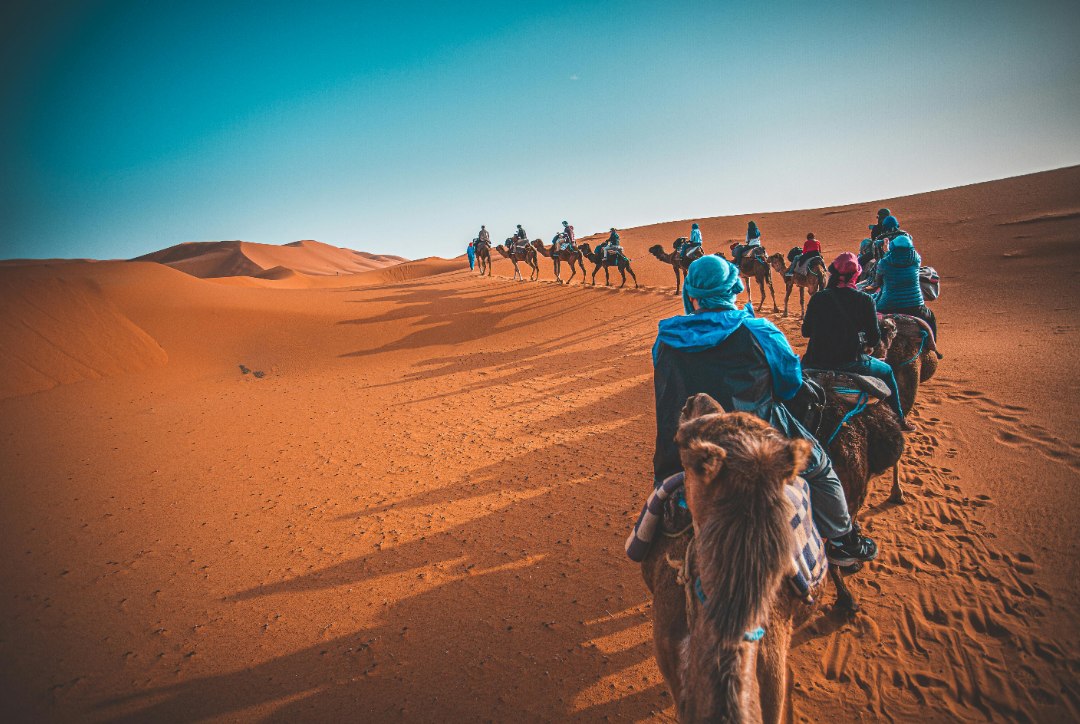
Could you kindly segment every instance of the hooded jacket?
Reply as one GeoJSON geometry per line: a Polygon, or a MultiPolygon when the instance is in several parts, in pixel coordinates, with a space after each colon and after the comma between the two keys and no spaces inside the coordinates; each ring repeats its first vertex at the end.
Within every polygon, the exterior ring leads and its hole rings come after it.
{"type": "Polygon", "coordinates": [[[782,332],[768,320],[755,318],[749,304],[745,309],[707,310],[661,320],[653,351],[657,438],[654,456],[654,479],[658,482],[682,470],[678,449],[674,441],[682,408],[690,395],[707,392],[727,411],[742,411],[754,414],[788,435],[813,439],[779,401],[793,398],[802,383],[801,364],[782,332]]]}
{"type": "Polygon", "coordinates": [[[689,244],[693,246],[701,246],[703,242],[701,233],[699,228],[692,228],[689,240],[689,244]]]}
{"type": "Polygon", "coordinates": [[[906,309],[923,306],[924,300],[919,281],[921,258],[914,248],[911,238],[904,234],[893,239],[890,243],[889,250],[878,263],[875,270],[876,284],[882,288],[876,300],[879,311],[906,309]]]}

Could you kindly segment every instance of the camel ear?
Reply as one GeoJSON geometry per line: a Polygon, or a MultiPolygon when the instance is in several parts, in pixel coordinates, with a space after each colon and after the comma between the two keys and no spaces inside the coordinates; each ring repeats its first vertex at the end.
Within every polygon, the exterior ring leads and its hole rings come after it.
{"type": "Polygon", "coordinates": [[[688,398],[682,409],[680,417],[680,425],[702,416],[710,414],[723,413],[724,409],[717,401],[707,394],[703,393],[698,393],[688,398]]]}
{"type": "Polygon", "coordinates": [[[727,453],[725,449],[718,445],[695,437],[680,452],[684,469],[691,473],[706,484],[712,483],[723,468],[727,453]]]}

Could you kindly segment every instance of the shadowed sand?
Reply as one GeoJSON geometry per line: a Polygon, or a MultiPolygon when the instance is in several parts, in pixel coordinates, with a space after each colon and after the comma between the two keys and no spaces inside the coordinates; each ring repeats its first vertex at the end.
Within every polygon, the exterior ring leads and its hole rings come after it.
{"type": "MultiPolygon", "coordinates": [[[[646,247],[686,234],[689,221],[622,232],[644,292],[509,282],[510,262],[496,260],[493,280],[470,275],[463,260],[422,260],[321,283],[286,266],[273,274],[204,280],[153,262],[82,262],[0,266],[3,303],[0,420],[1,543],[0,664],[5,719],[188,720],[201,718],[281,720],[670,719],[672,709],[653,659],[647,595],[637,567],[624,558],[621,545],[650,485],[653,422],[650,347],[658,319],[680,311],[670,267],[647,256],[646,247]]],[[[1066,170],[887,201],[943,276],[941,372],[924,387],[902,474],[911,503],[890,505],[886,480],[873,486],[862,523],[882,544],[881,559],[852,581],[864,612],[851,623],[824,615],[797,638],[792,660],[796,720],[1026,719],[1060,721],[1080,718],[1075,503],[1080,437],[1075,415],[1078,337],[1076,324],[1080,169],[1066,170]]],[[[755,216],[772,250],[784,250],[813,230],[830,254],[854,247],[881,202],[832,209],[755,216]]],[[[702,221],[708,251],[741,233],[747,217],[702,221]]],[[[800,343],[795,321],[777,320],[793,342],[800,343]]],[[[541,259],[542,280],[552,279],[550,260],[541,259]]]]}

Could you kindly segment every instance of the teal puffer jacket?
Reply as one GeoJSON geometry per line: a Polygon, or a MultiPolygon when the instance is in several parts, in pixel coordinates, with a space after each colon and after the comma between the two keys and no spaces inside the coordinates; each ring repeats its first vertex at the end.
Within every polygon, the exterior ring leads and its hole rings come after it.
{"type": "Polygon", "coordinates": [[[877,298],[877,307],[879,311],[885,311],[918,307],[925,304],[919,281],[921,258],[914,248],[911,238],[905,234],[895,238],[890,242],[889,251],[878,263],[876,269],[877,284],[882,288],[877,298]]]}

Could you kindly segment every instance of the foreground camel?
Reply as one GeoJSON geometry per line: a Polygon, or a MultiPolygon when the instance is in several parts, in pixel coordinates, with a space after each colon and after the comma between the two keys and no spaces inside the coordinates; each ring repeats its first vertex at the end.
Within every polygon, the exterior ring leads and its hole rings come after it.
{"type": "Polygon", "coordinates": [[[905,414],[913,409],[917,395],[919,384],[930,380],[936,372],[941,355],[937,350],[935,341],[929,330],[921,320],[907,315],[897,314],[885,314],[883,320],[883,333],[886,322],[891,321],[895,326],[895,331],[890,338],[883,335],[887,351],[883,358],[892,367],[900,393],[901,406],[905,414]]]}
{"type": "Polygon", "coordinates": [[[650,247],[648,251],[661,262],[671,264],[675,274],[676,282],[675,295],[680,295],[682,279],[688,270],[690,263],[704,255],[702,250],[689,257],[683,257],[680,250],[689,240],[685,237],[680,237],[673,242],[673,252],[669,253],[665,252],[662,245],[657,244],[650,247]]]}
{"type": "Polygon", "coordinates": [[[676,438],[684,466],[686,499],[693,521],[693,532],[674,537],[664,535],[655,540],[642,565],[643,577],[653,596],[653,619],[657,661],[668,685],[682,721],[777,722],[783,719],[786,694],[786,661],[794,625],[808,617],[811,608],[780,585],[792,567],[793,534],[790,522],[794,510],[783,489],[805,465],[811,447],[804,440],[789,440],[762,420],[744,413],[726,413],[709,395],[697,394],[686,401],[676,438]]]}
{"type": "Polygon", "coordinates": [[[614,256],[609,255],[604,263],[602,253],[593,251],[588,242],[579,244],[582,255],[594,264],[594,269],[592,273],[592,285],[595,286],[595,278],[598,271],[603,268],[605,275],[605,286],[610,286],[609,268],[616,265],[622,277],[622,281],[618,288],[625,286],[627,271],[634,280],[635,288],[639,288],[637,278],[630,265],[630,261],[625,255],[621,254],[614,256]]]}
{"type": "Polygon", "coordinates": [[[785,257],[780,252],[768,256],[768,261],[772,268],[780,274],[786,285],[785,303],[783,317],[787,317],[789,312],[789,301],[794,286],[798,286],[799,290],[800,312],[800,319],[805,316],[805,300],[823,288],[826,271],[824,261],[819,257],[813,257],[807,266],[805,274],[795,273],[791,276],[786,275],[790,267],[786,265],[785,257]]]}
{"type": "Polygon", "coordinates": [[[511,245],[508,251],[505,245],[499,245],[496,248],[500,255],[511,260],[514,267],[514,279],[524,281],[523,277],[518,266],[518,261],[523,261],[531,267],[530,281],[534,281],[538,278],[539,272],[536,249],[532,246],[528,245],[520,249],[514,245],[510,239],[511,245]]]}
{"type": "Polygon", "coordinates": [[[479,271],[479,275],[484,275],[491,276],[491,258],[490,249],[491,247],[490,242],[478,239],[475,243],[474,247],[477,264],[479,271]]]}
{"type": "MultiPolygon", "coordinates": [[[[740,276],[744,281],[748,302],[752,304],[750,278],[757,280],[763,306],[765,302],[765,286],[767,285],[772,298],[775,314],[780,311],[775,297],[775,293],[771,277],[771,267],[764,255],[759,256],[751,252],[744,254],[739,265],[740,276]]],[[[733,254],[740,241],[731,243],[730,248],[733,254]]]]}
{"type": "Polygon", "coordinates": [[[554,272],[558,283],[564,283],[561,277],[561,262],[565,261],[569,263],[571,271],[570,277],[566,283],[570,283],[576,274],[579,265],[582,273],[582,284],[585,284],[585,278],[586,274],[583,255],[579,249],[561,249],[559,243],[553,243],[550,249],[544,245],[541,239],[537,239],[532,242],[533,247],[542,255],[553,260],[554,272]]]}

